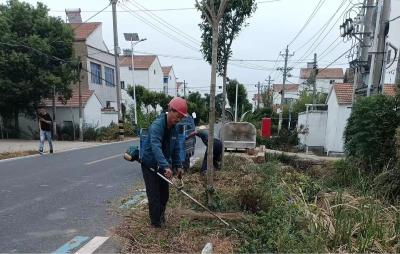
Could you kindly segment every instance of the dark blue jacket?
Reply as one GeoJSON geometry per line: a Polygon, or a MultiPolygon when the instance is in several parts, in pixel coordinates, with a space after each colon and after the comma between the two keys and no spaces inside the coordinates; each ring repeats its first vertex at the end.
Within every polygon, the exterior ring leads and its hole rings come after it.
{"type": "Polygon", "coordinates": [[[179,157],[179,153],[181,148],[178,142],[178,130],[175,126],[168,130],[167,123],[167,114],[161,114],[151,125],[147,136],[143,144],[143,152],[141,160],[145,167],[150,167],[156,169],[158,168],[162,173],[165,168],[173,166],[171,169],[182,167],[183,166],[179,157]]]}

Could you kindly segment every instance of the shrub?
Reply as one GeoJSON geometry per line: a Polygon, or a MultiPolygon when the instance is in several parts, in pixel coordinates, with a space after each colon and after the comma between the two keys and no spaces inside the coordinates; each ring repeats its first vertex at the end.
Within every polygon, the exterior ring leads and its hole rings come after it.
{"type": "Polygon", "coordinates": [[[352,113],[349,119],[344,133],[345,139],[345,149],[348,155],[356,160],[364,169],[372,171],[380,171],[388,162],[392,162],[395,155],[395,144],[394,139],[395,129],[400,125],[400,119],[396,112],[396,103],[394,98],[380,95],[363,98],[360,98],[354,106],[352,113]]]}

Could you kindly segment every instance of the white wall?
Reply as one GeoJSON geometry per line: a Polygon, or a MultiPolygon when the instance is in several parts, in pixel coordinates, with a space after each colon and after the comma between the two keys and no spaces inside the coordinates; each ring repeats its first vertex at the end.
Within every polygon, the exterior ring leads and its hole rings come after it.
{"type": "Polygon", "coordinates": [[[351,111],[350,105],[339,105],[337,99],[334,88],[327,102],[328,106],[327,126],[326,133],[326,145],[325,149],[328,155],[331,152],[340,153],[344,153],[344,139],[343,135],[347,123],[347,119],[350,117],[351,111]]]}
{"type": "Polygon", "coordinates": [[[90,47],[88,47],[89,56],[87,62],[87,67],[86,65],[87,70],[91,71],[90,63],[92,62],[101,65],[101,70],[102,76],[101,74],[102,81],[101,79],[101,84],[96,84],[92,82],[91,77],[91,73],[88,73],[88,81],[90,90],[94,90],[101,103],[103,107],[106,107],[106,101],[110,101],[112,106],[116,107],[117,96],[116,91],[116,86],[109,86],[105,84],[105,66],[114,69],[114,85],[116,81],[116,76],[114,63],[114,59],[113,55],[104,52],[100,52],[90,47]]]}
{"type": "MultiPolygon", "coordinates": [[[[145,87],[146,88],[150,87],[149,86],[149,77],[148,70],[137,70],[137,68],[134,72],[134,82],[136,85],[140,85],[145,87]]],[[[120,67],[120,77],[121,81],[124,81],[126,88],[132,86],[132,73],[128,66],[122,66],[124,67],[120,67]]]]}
{"type": "MultiPolygon", "coordinates": [[[[331,84],[331,80],[334,80],[335,83],[339,84],[344,82],[344,79],[317,79],[316,82],[316,88],[318,92],[329,93],[330,89],[331,88],[333,84],[331,84]]],[[[302,83],[307,82],[307,80],[303,79],[299,79],[299,84],[304,84],[302,83]]],[[[312,90],[312,87],[311,88],[312,90]]]]}
{"type": "Polygon", "coordinates": [[[167,84],[163,84],[167,86],[167,91],[168,95],[172,96],[176,96],[176,78],[173,67],[171,70],[168,76],[168,82],[167,84]]]}
{"type": "Polygon", "coordinates": [[[87,102],[84,109],[84,121],[86,125],[93,127],[100,127],[101,113],[102,106],[99,101],[95,95],[92,95],[87,102]]]}
{"type": "Polygon", "coordinates": [[[297,127],[299,132],[301,132],[300,127],[303,126],[303,129],[308,127],[308,133],[299,133],[300,144],[309,146],[310,147],[325,147],[325,139],[327,119],[327,111],[320,111],[317,110],[313,111],[308,111],[308,119],[306,112],[299,113],[298,120],[298,125],[297,127]]]}
{"type": "Polygon", "coordinates": [[[104,51],[108,51],[108,49],[104,42],[102,34],[102,24],[100,24],[96,29],[96,30],[91,33],[88,37],[86,41],[86,44],[102,50],[104,51]]]}
{"type": "MultiPolygon", "coordinates": [[[[388,41],[392,43],[395,46],[399,48],[400,46],[400,19],[398,19],[391,22],[390,21],[390,25],[388,37],[388,41]]],[[[394,83],[395,81],[395,72],[397,64],[397,62],[395,62],[391,67],[386,70],[385,78],[385,82],[388,83],[394,83]]],[[[400,12],[400,0],[392,0],[391,3],[391,8],[390,19],[392,19],[398,16],[400,12]]],[[[394,53],[392,49],[391,56],[391,61],[392,61],[394,57],[394,53]]],[[[398,56],[397,54],[397,59],[399,59],[398,56]]]]}
{"type": "Polygon", "coordinates": [[[161,65],[157,57],[156,59],[151,65],[149,68],[148,74],[149,86],[148,88],[152,91],[162,92],[163,90],[163,73],[161,65]]]}
{"type": "Polygon", "coordinates": [[[116,124],[118,124],[118,113],[116,112],[111,112],[105,111],[107,112],[101,112],[101,118],[99,127],[105,126],[105,127],[109,126],[112,122],[116,124]]]}

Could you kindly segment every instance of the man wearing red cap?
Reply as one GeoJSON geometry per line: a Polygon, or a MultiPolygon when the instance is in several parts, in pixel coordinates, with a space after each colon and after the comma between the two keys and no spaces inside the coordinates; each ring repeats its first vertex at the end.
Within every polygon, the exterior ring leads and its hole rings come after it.
{"type": "Polygon", "coordinates": [[[148,135],[143,144],[142,163],[142,171],[149,203],[149,213],[152,227],[159,228],[165,221],[165,212],[166,206],[169,196],[169,188],[168,183],[161,178],[154,172],[148,168],[158,169],[158,172],[164,174],[167,178],[172,179],[174,170],[179,179],[183,172],[182,167],[182,163],[179,156],[180,148],[178,142],[178,131],[175,125],[180,122],[183,117],[187,116],[187,101],[179,97],[175,97],[168,103],[168,113],[160,115],[150,126],[148,135]]]}

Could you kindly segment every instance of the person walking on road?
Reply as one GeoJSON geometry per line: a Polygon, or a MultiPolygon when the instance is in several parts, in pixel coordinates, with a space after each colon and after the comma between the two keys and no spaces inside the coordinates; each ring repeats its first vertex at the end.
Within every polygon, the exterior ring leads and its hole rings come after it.
{"type": "Polygon", "coordinates": [[[45,106],[41,104],[38,108],[38,121],[40,138],[39,153],[43,154],[44,152],[44,145],[45,139],[47,139],[49,144],[50,153],[53,153],[53,146],[51,134],[52,124],[52,119],[50,115],[46,111],[45,106]]]}
{"type": "Polygon", "coordinates": [[[149,214],[152,228],[160,228],[165,222],[165,211],[169,196],[169,186],[167,182],[160,177],[148,168],[156,169],[166,177],[171,180],[175,171],[178,178],[181,178],[183,173],[182,164],[179,155],[181,147],[178,143],[178,129],[176,126],[187,114],[187,101],[179,97],[175,97],[169,102],[167,114],[161,114],[151,125],[147,136],[143,143],[143,150],[141,167],[146,188],[146,192],[149,203],[149,214]]]}

